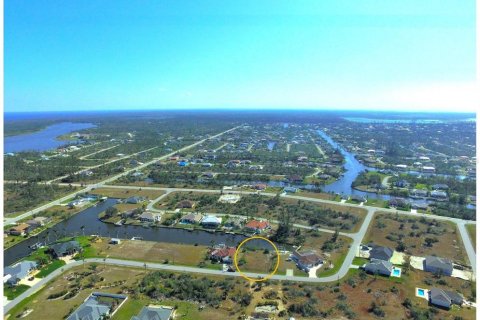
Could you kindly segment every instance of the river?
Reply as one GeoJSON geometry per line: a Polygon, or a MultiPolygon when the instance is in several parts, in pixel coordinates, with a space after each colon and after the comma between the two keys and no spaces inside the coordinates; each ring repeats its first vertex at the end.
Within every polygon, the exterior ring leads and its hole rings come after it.
{"type": "Polygon", "coordinates": [[[65,141],[57,140],[57,137],[75,131],[95,127],[95,125],[88,123],[83,123],[63,122],[49,126],[42,130],[31,133],[12,136],[4,138],[4,153],[10,153],[26,151],[46,151],[68,144],[81,143],[81,140],[65,141]]]}
{"type": "MultiPolygon", "coordinates": [[[[154,227],[148,228],[141,226],[125,225],[121,226],[117,226],[103,222],[98,219],[98,214],[117,203],[117,199],[109,199],[99,204],[88,208],[44,231],[34,237],[28,239],[4,251],[4,266],[10,265],[27,256],[31,251],[29,247],[38,242],[44,242],[51,243],[60,238],[69,236],[88,235],[97,235],[108,238],[113,237],[123,239],[130,239],[135,236],[141,237],[145,240],[150,241],[173,243],[207,245],[223,243],[230,246],[236,246],[247,237],[242,235],[232,234],[228,234],[221,232],[209,232],[201,230],[189,231],[189,230],[165,227],[154,227]],[[80,229],[84,225],[84,230],[80,229]]],[[[248,247],[254,247],[271,249],[270,245],[263,241],[254,239],[248,242],[248,247]]]]}
{"type": "Polygon", "coordinates": [[[358,161],[353,154],[349,152],[324,132],[318,129],[318,134],[334,148],[339,150],[344,157],[345,161],[344,167],[346,172],[336,181],[323,187],[323,191],[337,193],[343,195],[361,195],[370,198],[387,200],[390,199],[390,195],[384,195],[375,193],[359,191],[350,187],[359,174],[367,169],[369,170],[373,170],[372,168],[368,168],[358,161]]]}

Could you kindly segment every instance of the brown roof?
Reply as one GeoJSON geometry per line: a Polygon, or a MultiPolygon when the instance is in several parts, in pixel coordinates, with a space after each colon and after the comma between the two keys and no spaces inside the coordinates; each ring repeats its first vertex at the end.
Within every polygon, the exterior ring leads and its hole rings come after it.
{"type": "Polygon", "coordinates": [[[259,229],[261,230],[267,228],[269,225],[270,224],[266,221],[251,220],[244,226],[247,228],[255,229],[259,229]]]}
{"type": "Polygon", "coordinates": [[[11,228],[10,230],[11,230],[20,231],[18,232],[24,231],[30,227],[31,226],[25,223],[21,223],[23,224],[20,224],[16,226],[11,228]]]}
{"type": "Polygon", "coordinates": [[[236,248],[234,247],[222,247],[224,248],[219,248],[215,249],[211,252],[211,256],[219,257],[220,258],[224,258],[228,256],[232,258],[235,254],[236,248]]]}

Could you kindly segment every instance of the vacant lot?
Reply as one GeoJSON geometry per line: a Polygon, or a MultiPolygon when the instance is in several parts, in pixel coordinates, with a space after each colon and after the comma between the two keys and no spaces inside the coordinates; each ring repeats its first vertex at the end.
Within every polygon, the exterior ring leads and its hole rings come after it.
{"type": "Polygon", "coordinates": [[[433,219],[417,218],[385,213],[386,214],[377,214],[372,221],[365,239],[364,243],[372,242],[376,244],[390,247],[399,251],[403,251],[410,255],[421,256],[435,255],[451,259],[460,263],[466,263],[463,244],[455,224],[448,222],[438,221],[433,219]]]}
{"type": "Polygon", "coordinates": [[[142,197],[152,200],[157,198],[165,192],[161,190],[149,190],[140,188],[138,189],[123,189],[111,188],[105,187],[107,188],[102,188],[96,189],[91,191],[91,193],[112,198],[117,198],[124,199],[135,196],[142,197]]]}
{"type": "Polygon", "coordinates": [[[121,244],[115,245],[107,243],[109,239],[101,238],[95,242],[92,242],[92,247],[95,248],[97,255],[102,256],[107,256],[111,258],[120,258],[141,261],[162,263],[167,261],[171,263],[183,265],[191,265],[196,266],[199,262],[203,261],[207,251],[207,246],[199,246],[175,244],[146,241],[122,240],[121,244]]]}

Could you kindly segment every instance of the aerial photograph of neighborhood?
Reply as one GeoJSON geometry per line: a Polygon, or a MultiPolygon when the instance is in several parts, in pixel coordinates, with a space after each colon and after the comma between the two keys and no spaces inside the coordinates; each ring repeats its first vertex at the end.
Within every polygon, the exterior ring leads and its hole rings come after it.
{"type": "Polygon", "coordinates": [[[476,178],[477,150],[476,109],[480,102],[475,63],[475,1],[345,1],[144,1],[104,1],[4,0],[4,75],[2,167],[3,203],[3,319],[48,320],[236,320],[367,319],[459,320],[476,319],[476,178]]]}

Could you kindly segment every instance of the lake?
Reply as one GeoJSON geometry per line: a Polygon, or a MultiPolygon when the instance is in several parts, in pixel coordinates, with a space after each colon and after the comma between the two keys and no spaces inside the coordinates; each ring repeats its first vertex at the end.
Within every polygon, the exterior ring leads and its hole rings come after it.
{"type": "Polygon", "coordinates": [[[48,126],[42,130],[37,132],[7,137],[4,138],[4,153],[12,153],[26,151],[45,151],[57,148],[63,145],[82,142],[80,140],[66,141],[56,140],[59,136],[76,131],[95,127],[95,125],[88,123],[83,123],[63,122],[48,126]]]}

